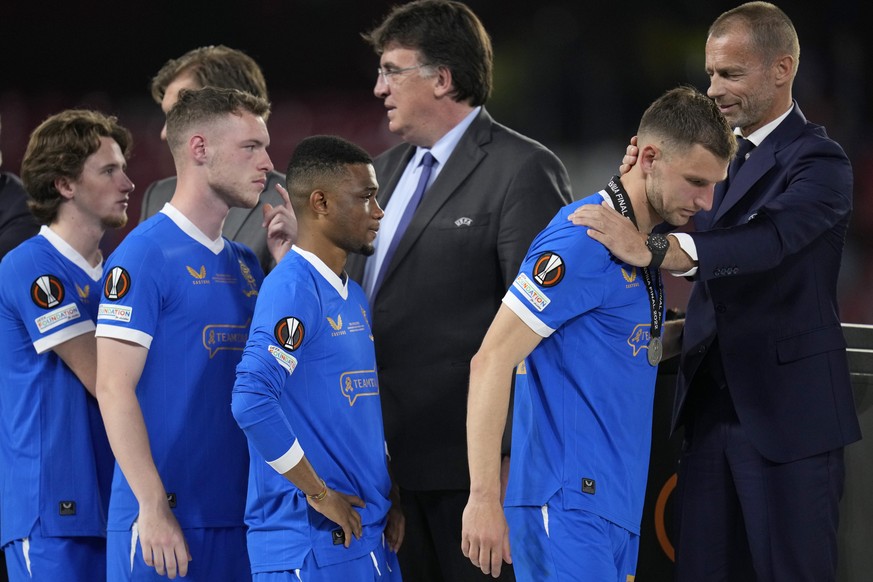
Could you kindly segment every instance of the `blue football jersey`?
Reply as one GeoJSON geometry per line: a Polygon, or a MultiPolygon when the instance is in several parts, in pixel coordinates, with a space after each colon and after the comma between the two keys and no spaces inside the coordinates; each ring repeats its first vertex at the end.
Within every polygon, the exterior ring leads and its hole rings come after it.
{"type": "MultiPolygon", "coordinates": [[[[136,391],[148,433],[152,454],[176,517],[183,528],[208,527],[238,527],[243,525],[248,456],[245,438],[234,421],[230,407],[235,370],[244,348],[260,284],[264,275],[252,250],[223,238],[212,242],[175,208],[168,204],[162,211],[133,230],[107,261],[98,316],[97,336],[135,342],[148,348],[148,355],[136,391]]],[[[119,467],[115,469],[108,526],[112,530],[129,530],[138,513],[138,503],[119,467]]]]}
{"type": "Polygon", "coordinates": [[[315,255],[295,247],[266,278],[256,308],[251,334],[237,374],[233,400],[234,414],[249,439],[251,460],[246,517],[249,552],[254,573],[299,568],[311,550],[321,567],[366,555],[380,542],[390,504],[388,497],[390,488],[372,332],[368,320],[366,299],[358,283],[338,277],[315,255]],[[360,510],[364,535],[346,550],[334,532],[340,528],[309,507],[304,494],[282,475],[304,455],[330,488],[362,498],[367,507],[360,510]]]}
{"type": "Polygon", "coordinates": [[[92,268],[84,258],[48,227],[44,226],[38,235],[24,242],[6,256],[0,265],[0,389],[0,508],[1,544],[27,537],[38,519],[42,536],[105,536],[109,486],[113,462],[96,401],[71,370],[52,349],[80,335],[94,333],[102,270],[102,264],[92,268]]]}
{"type": "Polygon", "coordinates": [[[526,382],[517,382],[510,475],[506,506],[541,505],[562,488],[566,507],[588,510],[638,534],[643,505],[650,448],[653,397],[657,370],[646,361],[651,322],[651,306],[640,269],[618,262],[605,248],[566,218],[581,204],[600,204],[605,196],[599,193],[565,207],[534,240],[516,278],[502,301],[543,339],[526,360],[526,382]]]}

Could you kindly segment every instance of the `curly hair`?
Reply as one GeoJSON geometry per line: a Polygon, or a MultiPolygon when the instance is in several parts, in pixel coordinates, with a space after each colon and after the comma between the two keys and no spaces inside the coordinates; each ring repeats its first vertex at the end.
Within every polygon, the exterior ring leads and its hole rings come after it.
{"type": "Polygon", "coordinates": [[[31,134],[21,166],[22,181],[29,195],[28,205],[32,213],[41,224],[50,224],[56,219],[60,205],[64,199],[55,186],[55,181],[59,178],[77,179],[81,176],[86,159],[100,149],[102,136],[113,139],[123,152],[124,157],[128,160],[133,143],[131,133],[119,124],[116,117],[89,110],[67,110],[45,119],[31,134]]]}

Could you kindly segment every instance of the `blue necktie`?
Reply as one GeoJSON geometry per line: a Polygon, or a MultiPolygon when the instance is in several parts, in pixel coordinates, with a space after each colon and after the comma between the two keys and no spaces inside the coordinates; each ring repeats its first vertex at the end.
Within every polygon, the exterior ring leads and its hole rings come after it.
{"type": "Polygon", "coordinates": [[[382,262],[381,267],[373,286],[373,290],[369,302],[373,303],[381,285],[398,245],[410,223],[415,212],[422,199],[430,178],[435,159],[431,152],[426,152],[423,157],[421,163],[423,167],[421,173],[419,181],[413,194],[404,210],[382,262]]]}
{"type": "Polygon", "coordinates": [[[749,140],[737,135],[737,139],[739,147],[737,153],[729,166],[728,175],[728,182],[732,181],[739,170],[748,157],[749,154],[755,146],[755,144],[749,140]]]}

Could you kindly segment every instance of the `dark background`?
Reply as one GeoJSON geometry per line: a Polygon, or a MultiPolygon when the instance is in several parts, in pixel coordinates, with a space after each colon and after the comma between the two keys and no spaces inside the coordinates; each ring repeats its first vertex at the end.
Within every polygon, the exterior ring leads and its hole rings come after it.
{"type": "MultiPolygon", "coordinates": [[[[171,155],[159,138],[164,116],[148,95],[149,81],[165,61],[200,45],[223,44],[246,51],[263,66],[273,101],[270,154],[277,169],[283,170],[294,147],[304,136],[331,132],[355,141],[376,155],[399,140],[387,131],[383,106],[372,94],[378,60],[359,35],[376,24],[394,2],[345,0],[149,1],[78,0],[74,2],[4,0],[0,6],[0,108],[4,170],[18,173],[28,134],[44,117],[70,107],[95,108],[115,115],[133,132],[136,143],[128,171],[140,194],[154,180],[174,174],[171,155]]],[[[601,188],[616,169],[643,110],[664,91],[681,83],[707,89],[703,53],[707,27],[716,16],[740,2],[677,0],[654,2],[605,0],[469,0],[493,38],[495,54],[495,89],[487,108],[497,120],[544,143],[560,156],[569,170],[577,198],[601,188]]],[[[793,19],[801,40],[801,62],[793,93],[808,118],[827,127],[829,134],[843,145],[855,169],[855,208],[839,286],[843,321],[873,324],[873,156],[865,145],[873,125],[871,9],[859,0],[823,2],[793,0],[776,3],[793,19]]],[[[646,510],[639,580],[668,580],[669,564],[651,514],[646,510]]],[[[654,499],[672,474],[676,442],[655,438],[662,450],[653,450],[651,495],[654,499]]],[[[846,536],[858,547],[841,555],[842,570],[854,564],[866,575],[869,535],[852,524],[846,536]]],[[[666,435],[673,381],[659,380],[655,435],[666,435]]],[[[668,305],[683,306],[688,294],[688,283],[668,277],[668,305]]],[[[106,234],[105,251],[110,251],[139,217],[139,198],[135,192],[130,209],[131,223],[123,232],[106,234]]],[[[859,412],[872,409],[869,399],[859,399],[859,412]]],[[[873,474],[861,480],[849,474],[849,483],[870,482],[873,474]]],[[[855,466],[868,473],[867,462],[855,466]]]]}
{"type": "MultiPolygon", "coordinates": [[[[88,107],[114,114],[134,133],[135,145],[129,172],[140,194],[153,180],[174,174],[171,156],[159,137],[163,116],[148,94],[149,80],[165,61],[200,45],[223,44],[245,51],[261,64],[268,82],[274,112],[269,122],[273,163],[281,171],[299,139],[317,133],[335,133],[353,140],[375,155],[398,141],[387,131],[383,106],[372,94],[378,60],[359,35],[379,22],[394,1],[295,0],[110,2],[93,0],[60,3],[20,0],[6,0],[0,10],[0,113],[2,120],[3,169],[17,173],[29,133],[44,117],[69,107],[88,107]]],[[[577,198],[599,189],[617,168],[629,137],[634,134],[642,110],[665,90],[682,83],[707,89],[703,52],[707,27],[718,14],[738,3],[700,0],[620,1],[539,0],[534,2],[469,0],[492,36],[495,52],[495,87],[488,109],[497,120],[544,143],[561,157],[570,172],[577,198]]],[[[858,0],[815,2],[794,0],[778,3],[794,21],[801,40],[801,60],[794,93],[808,119],[824,125],[849,154],[855,169],[855,212],[845,255],[840,294],[844,321],[873,323],[873,310],[868,291],[873,280],[873,158],[863,143],[871,128],[871,32],[862,25],[871,12],[858,0]]],[[[139,217],[139,199],[135,192],[130,211],[131,223],[124,231],[106,234],[105,247],[109,252],[139,217]]],[[[670,281],[668,291],[671,305],[683,306],[689,287],[682,281],[670,281]]]]}

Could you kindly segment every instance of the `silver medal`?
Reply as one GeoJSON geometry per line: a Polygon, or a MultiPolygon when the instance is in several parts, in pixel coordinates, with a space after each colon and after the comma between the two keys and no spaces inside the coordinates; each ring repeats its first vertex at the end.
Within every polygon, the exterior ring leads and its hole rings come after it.
{"type": "Polygon", "coordinates": [[[663,345],[660,337],[652,337],[649,342],[648,347],[648,362],[653,366],[657,366],[662,359],[663,351],[663,345]]]}

